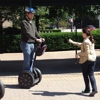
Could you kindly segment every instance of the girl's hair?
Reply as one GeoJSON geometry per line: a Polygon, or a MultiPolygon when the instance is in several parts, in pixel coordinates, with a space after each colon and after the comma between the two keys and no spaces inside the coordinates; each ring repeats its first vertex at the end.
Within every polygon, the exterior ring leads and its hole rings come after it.
{"type": "Polygon", "coordinates": [[[89,40],[93,43],[95,43],[94,38],[91,33],[90,29],[86,27],[87,28],[83,28],[82,31],[84,33],[88,36],[89,36],[89,40]]]}

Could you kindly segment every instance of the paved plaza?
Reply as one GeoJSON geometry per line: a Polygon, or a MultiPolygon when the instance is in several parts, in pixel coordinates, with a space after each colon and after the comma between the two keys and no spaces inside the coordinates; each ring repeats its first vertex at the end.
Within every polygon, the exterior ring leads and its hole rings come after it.
{"type": "MultiPolygon", "coordinates": [[[[29,89],[23,89],[19,88],[18,81],[18,73],[20,72],[22,64],[23,56],[22,58],[22,53],[1,54],[0,55],[0,60],[1,58],[0,65],[0,81],[1,79],[5,86],[5,94],[3,98],[0,100],[100,100],[100,92],[99,92],[94,96],[96,97],[91,97],[87,96],[90,94],[82,94],[81,92],[84,88],[84,84],[82,75],[81,70],[81,69],[78,64],[76,66],[75,64],[76,60],[74,58],[75,51],[65,51],[61,52],[46,52],[43,56],[39,57],[37,57],[37,62],[36,64],[42,72],[42,81],[37,85],[29,89]],[[41,67],[38,66],[40,66],[41,64],[41,67]]],[[[96,67],[95,76],[98,88],[98,91],[100,91],[100,76],[99,57],[99,50],[97,50],[98,60],[96,67]]]]}

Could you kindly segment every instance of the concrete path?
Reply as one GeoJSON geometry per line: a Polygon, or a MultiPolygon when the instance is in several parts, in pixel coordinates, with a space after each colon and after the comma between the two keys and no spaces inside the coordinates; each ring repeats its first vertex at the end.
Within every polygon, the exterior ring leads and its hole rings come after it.
{"type": "Polygon", "coordinates": [[[23,89],[19,88],[18,81],[18,75],[21,70],[22,66],[23,57],[22,53],[8,53],[0,54],[0,60],[1,58],[0,65],[0,78],[4,84],[5,86],[5,94],[3,98],[0,100],[99,100],[100,98],[100,76],[100,69],[99,64],[100,66],[100,61],[99,57],[100,55],[99,50],[96,50],[97,56],[97,63],[96,67],[95,76],[98,88],[98,93],[94,96],[96,97],[91,97],[87,96],[90,94],[83,94],[80,92],[84,89],[84,85],[83,78],[81,72],[81,66],[80,68],[79,64],[75,64],[76,60],[74,57],[75,53],[75,51],[65,51],[59,52],[61,51],[55,52],[47,52],[43,55],[39,57],[37,57],[36,66],[41,70],[42,74],[42,81],[37,85],[29,89],[23,89]]]}

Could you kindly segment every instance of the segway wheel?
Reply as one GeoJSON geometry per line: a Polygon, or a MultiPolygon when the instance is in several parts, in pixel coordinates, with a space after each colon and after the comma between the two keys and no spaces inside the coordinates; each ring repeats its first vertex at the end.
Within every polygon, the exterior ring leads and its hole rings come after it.
{"type": "Polygon", "coordinates": [[[34,85],[37,85],[42,79],[42,75],[41,71],[37,68],[34,68],[34,72],[33,72],[35,80],[34,85]]]}
{"type": "Polygon", "coordinates": [[[0,99],[3,98],[3,97],[5,93],[5,88],[3,83],[0,79],[0,99]]]}
{"type": "Polygon", "coordinates": [[[19,85],[21,88],[25,88],[28,89],[33,86],[34,81],[34,77],[32,73],[28,71],[24,71],[20,73],[18,79],[19,85]]]}

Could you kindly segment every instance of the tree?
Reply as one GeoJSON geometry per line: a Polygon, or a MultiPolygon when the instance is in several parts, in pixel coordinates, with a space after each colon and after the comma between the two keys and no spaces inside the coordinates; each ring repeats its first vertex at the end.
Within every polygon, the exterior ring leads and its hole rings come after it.
{"type": "Polygon", "coordinates": [[[13,27],[19,27],[21,22],[22,21],[24,17],[24,12],[25,14],[24,9],[26,8],[22,7],[10,7],[11,14],[10,12],[11,16],[11,19],[13,23],[13,27]]]}
{"type": "Polygon", "coordinates": [[[13,23],[14,28],[15,26],[18,27],[21,20],[24,16],[23,11],[24,13],[24,7],[15,7],[11,6],[13,7],[5,6],[0,6],[0,33],[2,33],[3,29],[3,23],[7,20],[8,21],[12,21],[13,23]]]}
{"type": "Polygon", "coordinates": [[[0,7],[0,34],[1,34],[3,30],[3,26],[2,26],[4,21],[8,20],[8,22],[11,18],[11,16],[9,16],[10,11],[9,7],[0,7]]]}
{"type": "Polygon", "coordinates": [[[80,21],[80,25],[82,22],[84,27],[86,23],[87,24],[92,23],[90,24],[94,23],[96,26],[97,24],[97,17],[100,13],[100,6],[98,5],[79,5],[81,6],[77,5],[75,6],[67,6],[66,9],[69,15],[76,15],[74,17],[76,21],[75,22],[75,23],[79,23],[80,21]],[[95,19],[95,22],[94,21],[95,19]]]}
{"type": "MultiPolygon", "coordinates": [[[[81,21],[79,22],[84,22],[85,19],[87,19],[86,16],[88,17],[88,22],[90,19],[93,20],[97,18],[97,17],[100,13],[100,6],[98,5],[85,5],[87,6],[83,5],[71,5],[69,6],[37,6],[33,7],[36,9],[36,16],[38,20],[43,20],[44,20],[46,24],[50,24],[51,25],[56,24],[57,20],[58,19],[62,19],[67,21],[67,17],[69,16],[73,16],[74,20],[77,19],[81,21]]],[[[8,7],[10,6],[0,6],[0,33],[2,33],[2,23],[3,25],[4,21],[9,20],[7,21],[11,20],[13,22],[13,26],[15,27],[19,27],[21,25],[19,25],[22,20],[24,16],[24,7],[12,6],[8,7]]],[[[38,22],[40,21],[36,21],[38,22]]]]}

